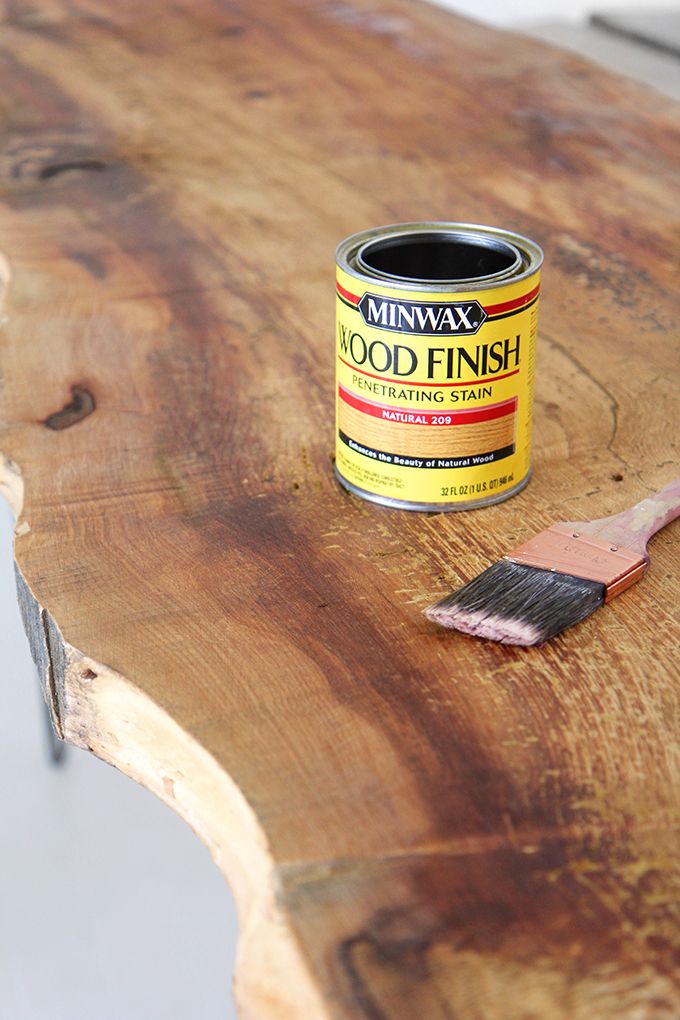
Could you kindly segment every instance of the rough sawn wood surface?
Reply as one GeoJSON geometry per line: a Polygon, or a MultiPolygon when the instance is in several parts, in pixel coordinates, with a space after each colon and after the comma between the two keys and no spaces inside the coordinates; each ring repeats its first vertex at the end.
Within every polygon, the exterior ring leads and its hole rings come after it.
{"type": "Polygon", "coordinates": [[[16,554],[27,621],[59,733],[125,770],[175,807],[206,841],[237,894],[242,930],[236,994],[243,1020],[673,1020],[680,1014],[678,886],[678,526],[653,539],[651,570],[642,583],[544,649],[513,649],[475,641],[428,625],[420,609],[553,520],[598,517],[623,508],[677,475],[680,212],[680,108],[668,100],[547,47],[408,2],[155,0],[5,0],[0,45],[0,247],[7,260],[1,403],[2,488],[19,513],[16,554]],[[546,248],[537,385],[534,479],[523,493],[497,507],[460,515],[410,515],[370,506],[341,491],[333,476],[333,249],[341,237],[370,225],[423,218],[485,222],[524,232],[546,248]]]}

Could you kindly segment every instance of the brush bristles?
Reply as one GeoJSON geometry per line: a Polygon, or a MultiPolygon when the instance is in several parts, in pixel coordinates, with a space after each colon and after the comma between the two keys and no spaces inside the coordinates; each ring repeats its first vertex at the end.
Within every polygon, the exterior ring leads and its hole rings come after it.
{"type": "Polygon", "coordinates": [[[503,558],[463,587],[424,611],[432,622],[476,636],[504,643],[529,646],[543,643],[568,627],[583,620],[603,604],[606,590],[604,584],[513,562],[503,558]]]}

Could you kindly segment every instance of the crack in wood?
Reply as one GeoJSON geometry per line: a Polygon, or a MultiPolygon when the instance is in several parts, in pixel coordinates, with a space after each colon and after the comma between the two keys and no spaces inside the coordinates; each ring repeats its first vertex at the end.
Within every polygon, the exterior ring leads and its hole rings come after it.
{"type": "Polygon", "coordinates": [[[43,181],[51,179],[61,174],[71,171],[87,171],[102,172],[108,168],[108,163],[102,160],[96,159],[81,159],[79,160],[72,160],[54,164],[49,164],[40,169],[38,174],[38,178],[43,181]]]}

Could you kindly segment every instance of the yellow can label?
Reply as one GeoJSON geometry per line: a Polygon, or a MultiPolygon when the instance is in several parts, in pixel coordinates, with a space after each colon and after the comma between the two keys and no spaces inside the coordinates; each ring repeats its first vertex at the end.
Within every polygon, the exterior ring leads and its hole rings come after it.
{"type": "Polygon", "coordinates": [[[336,467],[342,478],[368,495],[409,504],[450,505],[494,501],[520,484],[528,476],[531,453],[533,386],[540,270],[527,277],[485,290],[444,294],[391,288],[380,281],[361,281],[337,267],[336,467]]]}

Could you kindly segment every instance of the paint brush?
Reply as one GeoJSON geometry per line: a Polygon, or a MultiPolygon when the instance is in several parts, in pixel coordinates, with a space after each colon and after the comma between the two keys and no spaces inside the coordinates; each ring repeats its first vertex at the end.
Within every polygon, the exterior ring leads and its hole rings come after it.
{"type": "Polygon", "coordinates": [[[650,563],[645,546],[655,533],[680,515],[680,477],[663,489],[619,514],[587,522],[558,522],[512,551],[464,586],[425,610],[425,615],[433,622],[472,635],[504,643],[529,646],[541,644],[586,617],[641,578],[650,563]]]}

